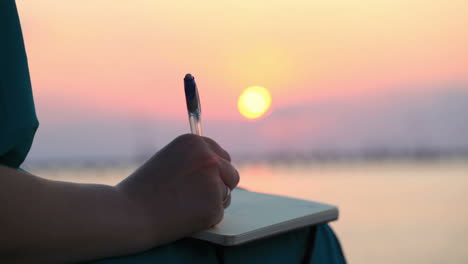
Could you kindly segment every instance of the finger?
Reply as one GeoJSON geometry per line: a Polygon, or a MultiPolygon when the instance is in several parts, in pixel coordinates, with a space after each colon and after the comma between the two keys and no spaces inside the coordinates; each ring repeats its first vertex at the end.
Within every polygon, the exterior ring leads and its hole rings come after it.
{"type": "Polygon", "coordinates": [[[228,196],[227,200],[223,205],[224,209],[228,208],[230,206],[231,202],[231,194],[229,194],[229,198],[228,196]]]}
{"type": "Polygon", "coordinates": [[[217,162],[219,170],[220,176],[225,185],[229,187],[231,191],[232,190],[237,186],[240,180],[240,177],[238,171],[232,166],[230,162],[222,158],[217,158],[217,162]]]}
{"type": "Polygon", "coordinates": [[[231,158],[228,152],[221,147],[217,142],[210,138],[206,137],[202,137],[203,139],[210,147],[216,154],[225,159],[229,161],[231,161],[231,158]]]}

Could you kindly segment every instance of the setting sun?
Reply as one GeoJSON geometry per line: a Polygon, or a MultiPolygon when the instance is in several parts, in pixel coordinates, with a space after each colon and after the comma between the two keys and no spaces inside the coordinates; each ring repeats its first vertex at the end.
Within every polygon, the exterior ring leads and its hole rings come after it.
{"type": "Polygon", "coordinates": [[[261,117],[269,108],[271,104],[271,98],[270,94],[266,88],[258,86],[253,86],[244,90],[243,93],[239,96],[238,103],[238,108],[240,113],[245,117],[249,119],[255,119],[261,117]]]}

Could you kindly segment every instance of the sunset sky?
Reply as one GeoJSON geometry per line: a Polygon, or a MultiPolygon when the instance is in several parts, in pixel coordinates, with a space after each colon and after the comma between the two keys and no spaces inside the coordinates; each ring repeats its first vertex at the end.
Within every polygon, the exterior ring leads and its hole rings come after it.
{"type": "Polygon", "coordinates": [[[468,144],[468,118],[460,111],[468,108],[468,59],[468,1],[412,1],[408,0],[376,1],[365,0],[331,1],[122,1],[115,0],[75,1],[17,1],[24,35],[37,110],[41,125],[31,153],[33,157],[132,156],[138,149],[160,147],[179,134],[189,132],[183,90],[183,76],[189,72],[195,76],[200,92],[206,136],[212,136],[227,148],[239,153],[291,149],[305,151],[315,148],[352,148],[417,144],[450,147],[468,144]],[[251,122],[240,115],[237,106],[237,98],[248,86],[263,86],[271,92],[272,104],[267,116],[251,122]],[[421,138],[414,134],[416,130],[425,130],[421,138]]]}

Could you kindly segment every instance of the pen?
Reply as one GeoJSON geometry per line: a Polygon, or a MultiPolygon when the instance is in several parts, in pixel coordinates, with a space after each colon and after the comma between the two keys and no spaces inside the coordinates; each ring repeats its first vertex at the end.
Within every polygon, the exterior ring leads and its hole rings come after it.
{"type": "MultiPolygon", "coordinates": [[[[197,135],[202,136],[201,115],[201,109],[199,95],[197,87],[195,81],[194,77],[190,74],[186,74],[184,78],[184,86],[186,101],[187,108],[191,133],[197,135]]],[[[226,194],[223,200],[223,206],[228,202],[231,195],[231,189],[225,184],[226,194]]]]}
{"type": "Polygon", "coordinates": [[[201,136],[202,135],[201,114],[201,109],[199,96],[197,87],[195,81],[194,77],[190,74],[186,74],[184,80],[184,85],[186,101],[187,108],[191,133],[201,136]]]}

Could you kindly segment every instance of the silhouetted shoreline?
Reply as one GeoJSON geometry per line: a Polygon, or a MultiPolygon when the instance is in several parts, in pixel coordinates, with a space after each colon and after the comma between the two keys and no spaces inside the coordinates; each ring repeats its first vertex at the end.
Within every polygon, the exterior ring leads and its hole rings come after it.
{"type": "MultiPolygon", "coordinates": [[[[443,150],[426,148],[422,149],[408,150],[372,149],[364,151],[325,151],[303,152],[289,152],[285,151],[262,154],[252,154],[232,153],[233,162],[239,165],[255,163],[336,163],[347,162],[345,163],[362,162],[401,162],[405,161],[418,162],[431,162],[449,160],[461,160],[468,159],[468,148],[453,150],[443,150]]],[[[51,158],[39,160],[26,160],[24,167],[26,169],[31,168],[36,169],[59,168],[112,168],[127,167],[142,163],[152,155],[152,153],[144,154],[143,153],[130,159],[118,157],[94,157],[72,158],[51,158]]]]}

